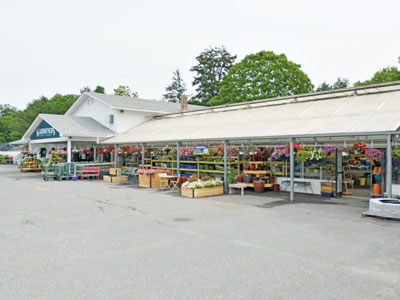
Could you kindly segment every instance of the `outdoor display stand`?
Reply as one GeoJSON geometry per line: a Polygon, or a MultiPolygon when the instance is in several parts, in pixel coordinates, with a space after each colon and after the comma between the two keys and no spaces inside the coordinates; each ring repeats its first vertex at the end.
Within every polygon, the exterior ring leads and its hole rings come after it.
{"type": "Polygon", "coordinates": [[[19,167],[21,172],[38,172],[42,171],[42,166],[41,168],[42,162],[34,157],[27,157],[29,158],[25,158],[19,167]]]}

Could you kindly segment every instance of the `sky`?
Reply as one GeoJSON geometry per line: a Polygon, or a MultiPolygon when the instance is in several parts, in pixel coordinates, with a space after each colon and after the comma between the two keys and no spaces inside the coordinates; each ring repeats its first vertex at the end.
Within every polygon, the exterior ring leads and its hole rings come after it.
{"type": "Polygon", "coordinates": [[[333,1],[322,1],[216,0],[193,1],[189,0],[147,1],[57,0],[0,0],[0,104],[10,104],[21,109],[29,102],[43,95],[49,97],[57,93],[79,93],[80,88],[87,86],[94,88],[98,85],[104,86],[108,94],[119,85],[127,85],[144,99],[161,99],[167,85],[171,83],[172,75],[176,68],[180,70],[187,85],[189,94],[196,93],[191,84],[194,74],[188,70],[197,63],[196,57],[205,49],[211,46],[226,46],[229,52],[238,56],[237,62],[249,55],[263,50],[286,54],[288,59],[301,65],[303,70],[316,86],[325,81],[332,83],[339,77],[346,78],[353,82],[370,78],[376,71],[388,66],[399,66],[400,46],[399,30],[400,26],[400,1],[339,0],[333,1]]]}

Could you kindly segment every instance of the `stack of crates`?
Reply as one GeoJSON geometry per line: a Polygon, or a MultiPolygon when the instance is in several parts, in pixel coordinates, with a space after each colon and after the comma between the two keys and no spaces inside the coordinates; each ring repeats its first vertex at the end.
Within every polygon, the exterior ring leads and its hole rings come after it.
{"type": "Polygon", "coordinates": [[[105,182],[116,183],[126,182],[128,180],[128,176],[124,175],[121,174],[121,171],[126,169],[122,168],[110,168],[109,171],[109,175],[103,176],[103,179],[105,182]]]}

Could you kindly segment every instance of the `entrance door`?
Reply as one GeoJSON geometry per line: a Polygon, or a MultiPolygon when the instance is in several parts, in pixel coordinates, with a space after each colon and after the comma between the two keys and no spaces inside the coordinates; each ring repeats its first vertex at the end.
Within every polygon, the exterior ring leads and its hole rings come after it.
{"type": "Polygon", "coordinates": [[[46,158],[47,151],[46,148],[41,148],[40,151],[40,158],[46,158]]]}
{"type": "Polygon", "coordinates": [[[343,178],[343,174],[342,159],[343,159],[341,151],[336,150],[336,191],[335,195],[337,199],[338,198],[342,196],[343,178]]]}

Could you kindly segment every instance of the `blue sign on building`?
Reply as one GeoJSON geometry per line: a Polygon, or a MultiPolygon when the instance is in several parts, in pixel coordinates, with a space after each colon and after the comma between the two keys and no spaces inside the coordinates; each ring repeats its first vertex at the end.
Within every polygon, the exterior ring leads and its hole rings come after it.
{"type": "Polygon", "coordinates": [[[45,121],[43,120],[35,130],[31,136],[31,140],[46,139],[52,138],[56,138],[60,137],[60,135],[58,131],[56,130],[50,125],[45,121]]]}

